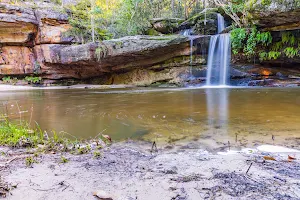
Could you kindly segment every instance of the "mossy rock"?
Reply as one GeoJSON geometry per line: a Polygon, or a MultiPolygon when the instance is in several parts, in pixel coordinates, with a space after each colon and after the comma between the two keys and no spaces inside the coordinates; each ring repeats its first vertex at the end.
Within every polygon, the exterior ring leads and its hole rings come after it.
{"type": "Polygon", "coordinates": [[[150,29],[148,29],[145,33],[145,35],[155,36],[159,36],[161,34],[153,28],[150,29]]]}
{"type": "Polygon", "coordinates": [[[182,23],[180,24],[179,28],[180,30],[187,29],[191,28],[193,26],[200,20],[211,19],[217,19],[218,8],[208,8],[205,15],[205,12],[203,11],[196,15],[188,19],[182,23]]]}
{"type": "Polygon", "coordinates": [[[183,19],[175,18],[158,18],[150,20],[150,21],[153,27],[153,29],[157,31],[158,32],[165,34],[170,34],[175,32],[178,31],[179,25],[184,21],[183,19]]]}
{"type": "Polygon", "coordinates": [[[194,34],[201,35],[214,35],[216,34],[218,29],[217,25],[217,21],[212,19],[207,19],[205,25],[205,20],[199,20],[196,24],[193,29],[194,34]]]}

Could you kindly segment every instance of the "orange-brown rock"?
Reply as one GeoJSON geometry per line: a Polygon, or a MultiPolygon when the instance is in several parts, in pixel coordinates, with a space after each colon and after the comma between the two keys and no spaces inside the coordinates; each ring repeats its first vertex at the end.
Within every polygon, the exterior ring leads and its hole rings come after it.
{"type": "Polygon", "coordinates": [[[66,36],[66,32],[73,27],[68,23],[68,17],[66,14],[62,14],[61,12],[50,10],[45,9],[43,10],[37,10],[36,12],[36,16],[39,23],[39,30],[36,39],[36,44],[70,44],[74,38],[66,36]]]}
{"type": "Polygon", "coordinates": [[[10,46],[6,46],[1,48],[0,59],[0,75],[24,75],[33,73],[34,71],[35,62],[34,55],[31,48],[27,47],[10,46]]]}
{"type": "Polygon", "coordinates": [[[34,38],[37,31],[37,21],[33,10],[28,8],[22,8],[15,6],[7,4],[0,3],[0,43],[9,44],[18,44],[25,45],[31,42],[34,38]]]}

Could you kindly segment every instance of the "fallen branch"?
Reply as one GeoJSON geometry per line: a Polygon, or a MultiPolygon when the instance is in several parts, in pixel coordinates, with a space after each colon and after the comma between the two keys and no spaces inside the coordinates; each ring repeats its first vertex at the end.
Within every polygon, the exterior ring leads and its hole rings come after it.
{"type": "Polygon", "coordinates": [[[253,161],[248,168],[246,172],[246,175],[248,173],[253,163],[253,161]]]}

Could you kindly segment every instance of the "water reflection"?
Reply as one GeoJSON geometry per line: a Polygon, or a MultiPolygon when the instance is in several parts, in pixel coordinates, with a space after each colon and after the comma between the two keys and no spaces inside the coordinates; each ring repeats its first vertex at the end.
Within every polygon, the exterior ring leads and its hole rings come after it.
{"type": "Polygon", "coordinates": [[[119,92],[115,91],[107,93],[97,90],[67,90],[0,92],[0,113],[8,113],[12,119],[19,119],[19,113],[16,103],[20,106],[20,111],[28,111],[22,113],[22,119],[30,119],[32,105],[33,109],[32,122],[37,121],[43,129],[61,131],[65,131],[77,137],[85,138],[94,137],[103,130],[115,140],[120,140],[128,138],[139,138],[150,140],[157,137],[164,141],[175,141],[185,138],[191,138],[205,135],[220,141],[220,142],[235,141],[236,132],[239,132],[238,139],[245,143],[252,137],[251,141],[259,141],[272,140],[270,135],[275,134],[278,139],[282,136],[281,142],[288,136],[300,138],[300,89],[244,89],[222,88],[208,88],[206,89],[156,91],[148,92],[144,91],[134,92],[124,90],[119,92]]]}
{"type": "Polygon", "coordinates": [[[227,132],[228,122],[228,100],[229,102],[228,96],[229,90],[225,88],[221,89],[206,89],[207,109],[207,113],[208,123],[210,128],[221,128],[225,131],[227,132]]]}

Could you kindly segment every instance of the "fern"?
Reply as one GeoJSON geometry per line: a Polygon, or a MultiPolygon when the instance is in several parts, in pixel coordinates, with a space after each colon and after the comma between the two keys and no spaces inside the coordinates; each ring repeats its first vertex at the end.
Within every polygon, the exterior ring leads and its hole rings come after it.
{"type": "Polygon", "coordinates": [[[283,47],[282,42],[277,42],[273,44],[271,48],[272,51],[278,51],[282,49],[283,47]]]}
{"type": "Polygon", "coordinates": [[[297,54],[298,56],[298,49],[297,49],[293,47],[288,47],[284,49],[284,51],[285,55],[289,58],[292,58],[296,56],[297,54]]]}
{"type": "Polygon", "coordinates": [[[236,54],[241,50],[243,49],[244,42],[247,36],[246,30],[242,28],[236,28],[238,29],[234,29],[231,33],[231,42],[233,53],[236,54]]]}
{"type": "Polygon", "coordinates": [[[264,61],[268,59],[268,53],[266,52],[261,52],[260,51],[259,56],[260,61],[264,61]]]}
{"type": "Polygon", "coordinates": [[[281,54],[281,52],[271,51],[269,52],[268,53],[268,60],[272,60],[272,59],[276,60],[281,54]]]}

